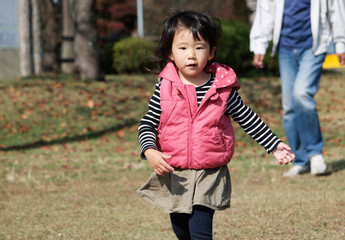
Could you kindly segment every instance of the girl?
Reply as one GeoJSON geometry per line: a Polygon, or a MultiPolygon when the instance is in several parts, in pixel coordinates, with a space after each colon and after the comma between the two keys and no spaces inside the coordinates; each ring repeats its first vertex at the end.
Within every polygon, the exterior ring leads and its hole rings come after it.
{"type": "Polygon", "coordinates": [[[215,210],[222,210],[230,207],[231,186],[230,177],[227,165],[233,155],[235,142],[230,117],[235,121],[254,139],[278,160],[280,164],[292,162],[295,157],[289,146],[283,143],[251,109],[243,103],[237,91],[240,87],[237,77],[230,67],[213,62],[217,44],[222,30],[215,20],[201,13],[190,11],[182,11],[174,14],[165,23],[156,54],[162,71],[159,75],[160,80],[149,103],[149,110],[139,123],[139,139],[141,150],[141,157],[147,160],[155,171],[147,182],[137,192],[150,203],[161,208],[170,215],[173,230],[178,239],[212,239],[212,223],[215,210]]]}

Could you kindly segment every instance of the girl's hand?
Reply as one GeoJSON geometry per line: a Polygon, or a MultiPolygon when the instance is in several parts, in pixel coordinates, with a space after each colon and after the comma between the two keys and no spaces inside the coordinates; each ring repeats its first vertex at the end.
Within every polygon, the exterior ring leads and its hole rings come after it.
{"type": "Polygon", "coordinates": [[[148,148],[144,153],[144,154],[152,167],[158,175],[164,175],[164,173],[171,173],[175,170],[164,160],[172,157],[163,153],[151,148],[148,148]]]}
{"type": "Polygon", "coordinates": [[[290,147],[282,142],[280,142],[276,148],[272,153],[273,155],[281,165],[283,164],[287,164],[292,163],[295,157],[294,153],[292,152],[290,147]]]}

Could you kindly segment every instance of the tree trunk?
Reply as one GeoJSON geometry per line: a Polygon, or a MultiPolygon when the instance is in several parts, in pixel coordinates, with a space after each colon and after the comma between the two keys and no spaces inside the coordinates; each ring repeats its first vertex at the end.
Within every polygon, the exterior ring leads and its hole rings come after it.
{"type": "Polygon", "coordinates": [[[33,50],[32,55],[33,53],[33,66],[34,72],[37,76],[38,75],[42,73],[42,59],[41,36],[41,28],[40,19],[39,4],[38,0],[31,0],[32,6],[32,32],[33,38],[32,36],[33,43],[32,41],[33,50]]]}
{"type": "Polygon", "coordinates": [[[59,45],[61,41],[61,37],[59,25],[59,12],[57,6],[50,0],[40,0],[40,10],[42,23],[43,33],[42,31],[43,47],[44,54],[43,61],[43,70],[53,72],[57,74],[60,70],[58,55],[58,51],[59,45]]]}
{"type": "Polygon", "coordinates": [[[73,13],[73,0],[62,0],[62,22],[63,24],[62,29],[63,27],[62,34],[62,44],[61,57],[62,61],[61,66],[63,74],[64,73],[72,73],[74,70],[74,56],[75,58],[74,49],[74,37],[75,33],[74,28],[73,13]]]}
{"type": "Polygon", "coordinates": [[[100,53],[98,44],[97,39],[97,33],[96,22],[95,9],[93,5],[93,0],[76,0],[76,36],[75,40],[76,46],[76,61],[75,59],[76,69],[80,78],[84,79],[103,80],[103,75],[100,69],[100,53]]]}
{"type": "Polygon", "coordinates": [[[24,77],[30,76],[32,74],[31,61],[31,52],[30,25],[30,4],[29,0],[20,0],[18,1],[19,15],[19,31],[20,53],[20,68],[21,76],[24,77]]]}

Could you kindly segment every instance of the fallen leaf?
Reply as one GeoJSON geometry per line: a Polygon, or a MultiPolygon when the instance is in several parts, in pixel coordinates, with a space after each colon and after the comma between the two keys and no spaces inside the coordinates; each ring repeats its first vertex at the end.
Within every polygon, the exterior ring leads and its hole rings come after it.
{"type": "Polygon", "coordinates": [[[118,131],[117,134],[120,138],[126,137],[125,136],[125,131],[122,129],[118,131]]]}
{"type": "Polygon", "coordinates": [[[87,104],[90,109],[92,109],[94,106],[94,101],[92,99],[88,99],[90,100],[87,100],[87,104]]]}

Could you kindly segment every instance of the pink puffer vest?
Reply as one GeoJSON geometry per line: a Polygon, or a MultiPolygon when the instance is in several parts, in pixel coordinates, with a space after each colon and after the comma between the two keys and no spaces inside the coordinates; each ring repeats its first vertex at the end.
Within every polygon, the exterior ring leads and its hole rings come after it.
{"type": "Polygon", "coordinates": [[[205,72],[216,73],[215,79],[213,84],[206,94],[199,107],[197,105],[196,91],[194,86],[190,85],[184,85],[178,76],[177,71],[173,63],[169,62],[158,77],[162,77],[160,91],[161,106],[162,112],[158,132],[157,145],[159,150],[172,157],[166,160],[172,167],[186,169],[198,169],[215,168],[225,165],[230,161],[234,151],[234,147],[235,139],[230,117],[225,114],[227,107],[227,101],[231,93],[232,88],[240,89],[240,85],[234,72],[230,67],[216,63],[211,64],[209,67],[205,68],[205,72]]]}

